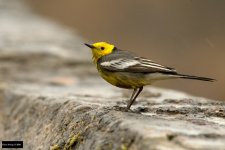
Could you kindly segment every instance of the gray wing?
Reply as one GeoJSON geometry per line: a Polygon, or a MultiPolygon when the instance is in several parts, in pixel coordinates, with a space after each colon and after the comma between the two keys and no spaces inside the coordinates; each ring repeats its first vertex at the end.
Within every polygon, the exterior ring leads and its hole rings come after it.
{"type": "Polygon", "coordinates": [[[121,50],[118,50],[106,56],[103,56],[99,61],[99,67],[108,71],[117,72],[124,72],[143,73],[161,73],[172,74],[176,74],[176,70],[172,68],[167,67],[159,64],[151,60],[141,57],[135,57],[135,55],[129,52],[121,50]]]}

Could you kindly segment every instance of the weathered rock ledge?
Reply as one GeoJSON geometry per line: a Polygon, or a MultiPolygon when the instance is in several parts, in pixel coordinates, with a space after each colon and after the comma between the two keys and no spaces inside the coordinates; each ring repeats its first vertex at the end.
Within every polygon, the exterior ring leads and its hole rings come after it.
{"type": "Polygon", "coordinates": [[[167,150],[171,149],[176,150],[190,149],[201,150],[225,150],[225,103],[221,101],[210,100],[205,98],[196,97],[180,92],[166,89],[152,88],[145,88],[139,99],[132,108],[133,112],[126,112],[125,108],[130,92],[115,88],[107,84],[96,75],[96,71],[94,67],[90,62],[90,52],[83,45],[83,40],[76,34],[65,28],[48,21],[34,14],[19,0],[10,1],[6,0],[0,0],[0,49],[0,140],[23,140],[24,144],[24,149],[30,150],[31,149],[70,149],[87,150],[91,149],[100,150],[167,150]]]}

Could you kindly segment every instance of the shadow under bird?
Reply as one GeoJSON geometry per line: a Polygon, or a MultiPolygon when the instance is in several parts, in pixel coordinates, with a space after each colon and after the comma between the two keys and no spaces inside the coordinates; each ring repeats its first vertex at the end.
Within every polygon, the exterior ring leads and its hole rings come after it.
{"type": "Polygon", "coordinates": [[[139,57],[132,53],[128,51],[118,49],[118,48],[111,44],[104,42],[99,42],[92,44],[84,44],[92,49],[93,58],[92,56],[93,61],[96,66],[98,71],[103,79],[104,79],[111,84],[120,88],[133,89],[133,92],[129,101],[127,105],[127,109],[129,109],[143,89],[144,86],[152,84],[154,81],[168,79],[174,79],[179,78],[199,80],[206,81],[216,81],[213,79],[209,78],[183,74],[178,73],[174,68],[167,67],[163,65],[157,63],[149,59],[143,57],[139,57]]]}

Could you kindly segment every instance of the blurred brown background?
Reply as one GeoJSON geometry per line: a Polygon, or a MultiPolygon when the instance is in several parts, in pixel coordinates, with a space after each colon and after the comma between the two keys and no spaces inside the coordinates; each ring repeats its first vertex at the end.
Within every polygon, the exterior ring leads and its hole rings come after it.
{"type": "Polygon", "coordinates": [[[46,17],[68,26],[77,31],[84,37],[89,40],[94,42],[101,41],[106,41],[114,44],[119,48],[132,51],[138,54],[149,58],[167,66],[174,67],[180,72],[209,77],[217,79],[217,82],[212,83],[188,80],[171,80],[158,82],[154,84],[156,86],[181,90],[190,93],[194,95],[207,97],[215,99],[221,99],[225,100],[225,89],[224,91],[225,80],[225,1],[223,0],[163,0],[99,0],[27,0],[34,10],[46,17]]]}

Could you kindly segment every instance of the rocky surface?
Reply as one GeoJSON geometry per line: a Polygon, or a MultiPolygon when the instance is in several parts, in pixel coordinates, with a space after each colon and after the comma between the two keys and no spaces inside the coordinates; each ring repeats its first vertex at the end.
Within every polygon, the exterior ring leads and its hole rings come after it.
{"type": "Polygon", "coordinates": [[[132,112],[125,112],[126,100],[131,95],[130,91],[123,90],[110,86],[98,77],[94,66],[90,62],[91,57],[90,52],[83,44],[84,40],[77,34],[62,26],[57,25],[32,13],[22,1],[18,0],[0,0],[0,97],[0,140],[24,140],[24,149],[63,149],[90,150],[88,149],[103,150],[167,150],[171,149],[176,150],[190,149],[215,150],[225,150],[225,103],[221,101],[210,100],[205,98],[196,97],[180,92],[167,89],[151,88],[145,88],[138,100],[132,108],[132,112]]]}

